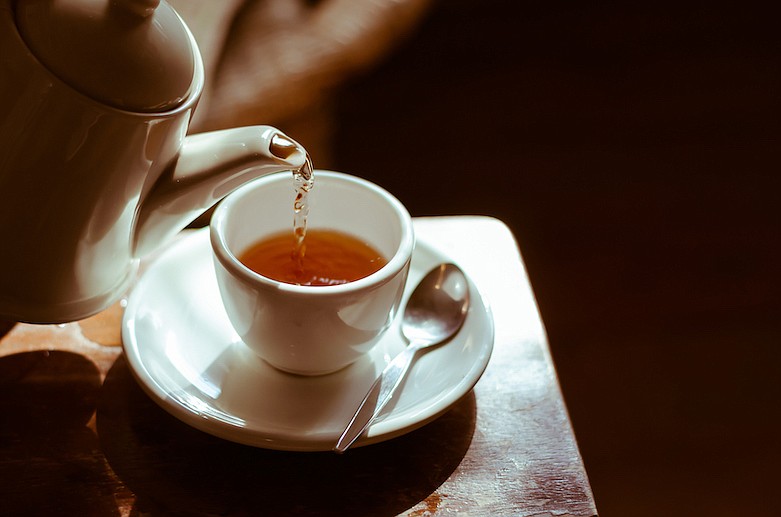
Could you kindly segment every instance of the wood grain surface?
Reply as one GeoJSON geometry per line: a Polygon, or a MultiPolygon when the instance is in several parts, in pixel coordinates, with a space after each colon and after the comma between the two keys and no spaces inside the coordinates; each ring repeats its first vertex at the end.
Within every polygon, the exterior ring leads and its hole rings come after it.
{"type": "Polygon", "coordinates": [[[0,515],[224,515],[233,516],[256,515],[493,515],[592,516],[597,512],[561,394],[536,305],[513,235],[499,220],[480,217],[416,218],[415,233],[435,249],[447,254],[469,274],[492,308],[496,334],[492,358],[478,385],[436,420],[401,437],[339,455],[331,453],[291,453],[248,447],[223,440],[190,428],[159,407],[141,390],[124,358],[119,337],[122,303],[82,322],[49,326],[3,323],[0,333],[0,515]],[[491,250],[492,262],[485,262],[484,250],[491,250]]]}

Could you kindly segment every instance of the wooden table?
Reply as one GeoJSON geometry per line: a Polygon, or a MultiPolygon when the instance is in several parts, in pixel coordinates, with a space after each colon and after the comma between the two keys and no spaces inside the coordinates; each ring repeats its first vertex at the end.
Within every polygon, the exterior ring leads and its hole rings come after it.
{"type": "Polygon", "coordinates": [[[442,217],[415,219],[416,234],[447,254],[467,271],[492,307],[496,333],[493,355],[478,385],[439,419],[402,437],[339,455],[328,453],[293,453],[258,449],[231,443],[190,428],[159,408],[136,384],[122,354],[120,333],[122,303],[84,321],[51,327],[0,322],[0,515],[372,515],[437,515],[596,516],[596,507],[558,384],[542,324],[515,240],[504,223],[484,217],[442,217]]]}

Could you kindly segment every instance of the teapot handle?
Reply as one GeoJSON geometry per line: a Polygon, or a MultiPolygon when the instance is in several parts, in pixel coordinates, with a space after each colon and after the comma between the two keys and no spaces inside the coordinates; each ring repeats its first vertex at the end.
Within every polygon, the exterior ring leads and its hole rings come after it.
{"type": "Polygon", "coordinates": [[[141,202],[136,220],[133,251],[134,256],[142,257],[166,242],[196,218],[238,187],[251,180],[267,174],[300,168],[306,161],[306,152],[301,146],[277,129],[270,126],[250,126],[186,136],[177,161],[155,184],[150,192],[141,202]]]}

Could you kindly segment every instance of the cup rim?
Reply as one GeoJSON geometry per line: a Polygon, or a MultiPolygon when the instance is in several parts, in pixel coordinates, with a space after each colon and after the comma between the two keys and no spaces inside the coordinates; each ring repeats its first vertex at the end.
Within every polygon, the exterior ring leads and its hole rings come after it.
{"type": "Polygon", "coordinates": [[[327,170],[315,169],[315,179],[324,178],[355,184],[379,194],[386,199],[401,220],[401,241],[394,254],[383,267],[368,276],[343,284],[328,286],[313,286],[292,284],[272,279],[255,272],[243,264],[227,245],[225,233],[229,212],[234,205],[257,189],[271,182],[282,181],[282,175],[292,182],[291,171],[286,171],[266,175],[251,181],[238,188],[223,199],[213,213],[210,225],[210,239],[213,251],[220,262],[229,272],[246,282],[294,295],[304,295],[308,297],[318,297],[338,295],[356,292],[385,284],[402,271],[410,261],[415,242],[411,217],[405,206],[392,194],[378,185],[365,179],[345,173],[327,170]]]}

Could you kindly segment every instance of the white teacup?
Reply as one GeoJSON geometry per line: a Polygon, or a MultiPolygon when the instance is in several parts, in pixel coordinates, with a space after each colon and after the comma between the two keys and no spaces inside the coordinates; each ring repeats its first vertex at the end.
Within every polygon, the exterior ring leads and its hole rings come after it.
{"type": "Polygon", "coordinates": [[[388,263],[371,275],[345,284],[328,286],[306,286],[284,283],[261,275],[246,267],[237,257],[253,244],[267,236],[288,230],[292,233],[294,186],[291,172],[268,175],[243,186],[228,196],[213,214],[210,233],[217,279],[228,317],[242,340],[259,356],[276,368],[296,374],[315,375],[336,371],[352,363],[370,350],[389,327],[397,313],[407,277],[414,244],[414,234],[409,213],[395,197],[375,184],[347,174],[316,170],[314,188],[309,194],[310,213],[307,228],[336,230],[359,238],[381,253],[388,263]]]}

